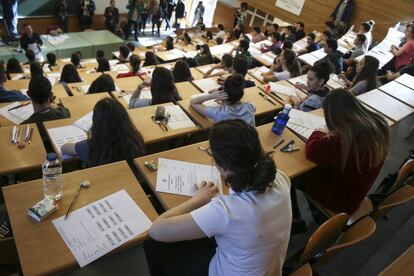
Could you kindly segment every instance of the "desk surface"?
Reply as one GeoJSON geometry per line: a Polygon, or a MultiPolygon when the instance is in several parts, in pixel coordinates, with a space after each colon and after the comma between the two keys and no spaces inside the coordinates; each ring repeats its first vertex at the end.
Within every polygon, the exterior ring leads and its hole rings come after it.
{"type": "Polygon", "coordinates": [[[124,91],[132,92],[136,90],[139,84],[140,84],[143,82],[141,78],[137,76],[134,76],[130,77],[120,78],[114,79],[115,83],[116,86],[120,89],[124,91]]]}
{"type": "Polygon", "coordinates": [[[414,112],[414,109],[405,104],[386,94],[377,89],[367,92],[361,95],[357,96],[357,98],[380,113],[389,118],[397,122],[403,119],[414,112]]]}
{"type": "Polygon", "coordinates": [[[63,106],[69,109],[72,118],[79,118],[85,115],[91,111],[92,111],[95,105],[98,101],[102,99],[110,96],[108,93],[104,92],[105,93],[87,94],[83,96],[75,96],[63,98],[60,99],[63,106]]]}
{"type": "MultiPolygon", "coordinates": [[[[276,82],[276,83],[281,85],[295,90],[297,96],[301,97],[302,98],[307,97],[307,94],[301,90],[294,87],[295,86],[286,80],[282,81],[280,81],[276,82]]],[[[274,95],[275,93],[278,97],[271,95],[276,98],[279,102],[283,104],[288,102],[289,98],[290,97],[286,95],[281,93],[275,92],[274,95]]],[[[264,91],[266,91],[266,86],[268,85],[260,85],[259,88],[264,91]]]]}
{"type": "Polygon", "coordinates": [[[391,96],[412,107],[414,107],[414,90],[398,82],[394,81],[392,81],[378,88],[382,91],[391,96]]]}
{"type": "Polygon", "coordinates": [[[96,46],[102,45],[113,44],[120,44],[122,45],[126,42],[120,38],[109,31],[107,30],[99,30],[101,31],[81,32],[77,33],[84,39],[92,44],[96,46]]]}
{"type": "MultiPolygon", "coordinates": [[[[38,130],[35,124],[30,125],[33,129],[31,143],[25,143],[25,148],[19,149],[16,145],[11,143],[11,135],[13,127],[11,126],[5,126],[0,128],[0,143],[2,146],[0,150],[0,175],[4,175],[27,170],[34,168],[41,168],[41,165],[46,156],[46,152],[44,148],[43,143],[38,130]]],[[[27,125],[19,126],[19,128],[22,132],[21,140],[24,144],[24,136],[27,125]]]]}
{"type": "Polygon", "coordinates": [[[396,276],[394,275],[405,276],[414,275],[414,266],[412,263],[414,259],[414,245],[411,245],[408,249],[393,262],[384,270],[378,275],[381,276],[396,276]]]}
{"type": "Polygon", "coordinates": [[[155,105],[133,109],[129,109],[128,113],[130,116],[133,123],[142,136],[144,140],[145,144],[155,143],[190,134],[198,131],[201,129],[198,127],[193,127],[178,129],[173,130],[168,127],[168,131],[161,130],[161,127],[152,120],[152,117],[155,113],[157,106],[164,106],[175,105],[172,103],[167,103],[165,104],[155,105]]]}
{"type": "MultiPolygon", "coordinates": [[[[20,184],[4,187],[3,192],[17,248],[22,269],[25,275],[53,274],[65,269],[76,265],[76,261],[69,249],[53,225],[51,221],[62,216],[66,213],[71,200],[77,189],[81,180],[88,179],[91,184],[90,188],[80,193],[73,207],[74,210],[121,190],[125,189],[131,197],[149,218],[152,222],[157,216],[150,202],[126,162],[122,161],[103,166],[73,172],[63,175],[63,197],[58,203],[59,207],[57,211],[40,223],[36,223],[27,216],[27,209],[43,198],[42,183],[41,179],[20,184]]],[[[128,244],[136,244],[146,238],[146,232],[132,240],[128,244]]]]}
{"type": "Polygon", "coordinates": [[[199,90],[190,82],[178,82],[180,83],[175,83],[178,92],[180,96],[184,99],[192,99],[190,98],[194,95],[200,94],[199,90]]]}
{"type": "Polygon", "coordinates": [[[28,89],[29,84],[30,80],[31,79],[22,79],[18,80],[8,80],[4,83],[4,87],[8,90],[15,90],[28,89]]]}
{"type": "MultiPolygon", "coordinates": [[[[156,178],[157,172],[151,171],[145,167],[144,162],[151,160],[157,162],[159,158],[164,158],[209,165],[213,165],[213,160],[206,152],[198,149],[200,147],[209,147],[209,141],[194,144],[166,151],[138,158],[133,161],[157,197],[167,210],[178,205],[189,199],[188,196],[177,195],[159,192],[155,192],[156,188],[156,178]]],[[[315,167],[317,165],[306,159],[304,151],[304,143],[290,131],[286,128],[281,136],[274,135],[271,131],[272,124],[268,124],[257,128],[262,145],[266,152],[272,151],[275,144],[281,139],[285,140],[283,145],[292,139],[295,140],[295,144],[301,150],[290,153],[283,153],[279,151],[280,147],[273,153],[273,157],[276,163],[277,168],[285,172],[291,178],[303,173],[315,167]]]]}

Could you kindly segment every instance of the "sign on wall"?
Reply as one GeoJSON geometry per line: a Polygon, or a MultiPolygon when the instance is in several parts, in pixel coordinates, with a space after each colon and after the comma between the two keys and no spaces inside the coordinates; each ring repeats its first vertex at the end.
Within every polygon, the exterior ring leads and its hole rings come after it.
{"type": "Polygon", "coordinates": [[[274,4],[278,7],[288,11],[298,16],[301,14],[301,11],[303,7],[305,0],[276,0],[276,4],[274,4]]]}

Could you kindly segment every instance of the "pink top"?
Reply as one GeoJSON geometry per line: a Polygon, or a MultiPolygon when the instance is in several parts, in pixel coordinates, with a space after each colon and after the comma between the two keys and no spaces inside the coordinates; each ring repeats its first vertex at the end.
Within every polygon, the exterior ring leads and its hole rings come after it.
{"type": "Polygon", "coordinates": [[[398,70],[403,66],[410,64],[411,60],[414,56],[414,40],[409,40],[411,41],[407,41],[399,50],[404,52],[399,56],[395,58],[395,63],[394,63],[397,70],[398,70]]]}

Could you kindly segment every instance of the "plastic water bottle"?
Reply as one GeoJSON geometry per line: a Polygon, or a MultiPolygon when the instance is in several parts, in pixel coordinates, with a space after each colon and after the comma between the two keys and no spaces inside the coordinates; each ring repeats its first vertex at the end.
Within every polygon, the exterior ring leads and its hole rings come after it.
{"type": "Polygon", "coordinates": [[[62,167],[60,162],[55,153],[48,153],[46,159],[42,164],[43,182],[43,190],[45,198],[51,198],[56,201],[61,199],[63,194],[62,171],[62,167]]]}
{"type": "Polygon", "coordinates": [[[276,134],[277,135],[281,135],[290,117],[289,118],[289,113],[292,108],[293,107],[289,104],[285,104],[283,111],[278,114],[272,127],[272,132],[276,134]]]}

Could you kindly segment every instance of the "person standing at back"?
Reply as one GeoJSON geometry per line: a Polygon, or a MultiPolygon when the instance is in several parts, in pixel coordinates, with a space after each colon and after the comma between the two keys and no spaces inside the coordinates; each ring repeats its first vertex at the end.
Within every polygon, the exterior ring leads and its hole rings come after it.
{"type": "Polygon", "coordinates": [[[175,23],[175,28],[179,30],[181,22],[185,16],[185,5],[182,0],[178,0],[177,5],[175,9],[175,18],[176,16],[175,23]]]}
{"type": "Polygon", "coordinates": [[[80,27],[83,32],[86,28],[90,28],[93,24],[93,20],[92,18],[95,13],[96,8],[94,0],[80,0],[79,3],[79,17],[80,27]]]}
{"type": "Polygon", "coordinates": [[[240,5],[240,9],[235,12],[233,23],[233,28],[236,27],[237,24],[240,24],[244,26],[247,26],[247,16],[248,5],[246,2],[242,2],[240,5]]]}
{"type": "Polygon", "coordinates": [[[27,51],[28,49],[32,50],[35,56],[36,61],[41,62],[45,61],[44,60],[41,50],[41,46],[43,45],[43,42],[41,38],[38,34],[34,32],[31,25],[30,24],[27,24],[23,25],[24,30],[24,34],[20,37],[20,45],[23,50],[27,51]]]}
{"type": "Polygon", "coordinates": [[[202,1],[199,1],[199,2],[194,12],[194,16],[192,24],[192,26],[194,26],[199,22],[200,18],[203,18],[204,16],[205,8],[202,1]]]}
{"type": "Polygon", "coordinates": [[[209,143],[210,147],[208,152],[229,189],[229,194],[219,195],[215,183],[198,182],[195,195],[187,201],[165,212],[156,219],[148,231],[151,239],[144,241],[144,249],[151,275],[156,276],[162,275],[233,276],[268,276],[281,275],[288,244],[291,224],[290,181],[287,175],[278,169],[270,156],[263,151],[256,129],[241,120],[229,120],[215,124],[210,131],[209,143]]]}
{"type": "MultiPolygon", "coordinates": [[[[176,6],[175,2],[173,1],[175,0],[167,0],[167,10],[166,21],[169,23],[168,28],[168,30],[171,26],[171,22],[172,14],[176,6]]],[[[165,30],[167,31],[167,26],[165,30]]]]}
{"type": "Polygon", "coordinates": [[[69,32],[68,31],[68,10],[69,12],[67,1],[65,0],[60,0],[58,6],[58,24],[60,29],[65,33],[69,32]]]}
{"type": "MultiPolygon", "coordinates": [[[[141,12],[142,14],[142,9],[140,10],[139,0],[133,0],[129,2],[127,6],[128,12],[128,22],[126,26],[125,33],[125,39],[126,41],[129,37],[131,33],[131,27],[133,24],[134,28],[134,37],[137,42],[138,40],[138,23],[141,19],[140,18],[141,12]]],[[[142,4],[141,7],[143,8],[142,4]]]]}
{"type": "Polygon", "coordinates": [[[110,6],[106,8],[104,13],[105,21],[105,28],[115,34],[116,28],[116,27],[119,23],[119,12],[118,8],[115,7],[115,0],[111,0],[110,2],[110,6]]]}

